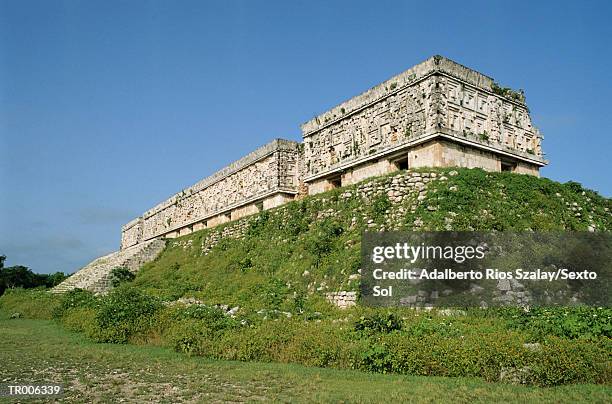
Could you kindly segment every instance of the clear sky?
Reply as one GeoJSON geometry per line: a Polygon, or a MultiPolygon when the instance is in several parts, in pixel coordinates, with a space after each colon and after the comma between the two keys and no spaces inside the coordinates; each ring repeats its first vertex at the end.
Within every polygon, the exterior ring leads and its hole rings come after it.
{"type": "Polygon", "coordinates": [[[612,2],[564,1],[323,1],[54,1],[0,0],[0,254],[8,255],[7,265],[23,264],[38,272],[72,272],[98,256],[119,248],[120,226],[168,197],[276,137],[300,140],[300,123],[437,53],[491,76],[505,86],[525,89],[533,121],[545,136],[543,147],[551,163],[541,174],[558,181],[576,180],[606,196],[612,195],[610,94],[611,77],[612,2]]]}

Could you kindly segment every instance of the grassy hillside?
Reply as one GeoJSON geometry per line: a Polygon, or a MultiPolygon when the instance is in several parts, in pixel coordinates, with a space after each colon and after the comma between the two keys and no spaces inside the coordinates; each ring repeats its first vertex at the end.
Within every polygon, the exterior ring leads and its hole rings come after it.
{"type": "Polygon", "coordinates": [[[426,185],[427,194],[419,200],[419,191],[411,192],[399,202],[392,202],[387,192],[406,173],[397,173],[300,200],[271,211],[266,211],[241,221],[239,226],[246,227],[244,237],[224,239],[209,250],[208,243],[237,224],[231,223],[198,232],[170,241],[167,248],[156,261],[144,266],[134,282],[135,286],[169,300],[189,295],[209,303],[235,305],[252,309],[276,309],[294,312],[308,306],[323,310],[319,297],[325,292],[357,289],[359,280],[349,278],[360,268],[360,238],[364,230],[404,229],[409,230],[586,230],[609,231],[612,227],[612,201],[574,183],[560,184],[547,179],[509,173],[490,173],[477,169],[428,169],[425,173],[434,172],[437,179],[426,185]]]}
{"type": "Polygon", "coordinates": [[[402,229],[411,230],[579,230],[608,231],[612,230],[611,201],[574,183],[561,184],[545,179],[507,173],[487,173],[481,170],[445,169],[397,173],[296,201],[278,208],[169,241],[167,247],[155,261],[144,266],[133,281],[120,286],[104,297],[79,290],[60,296],[45,295],[45,310],[38,309],[42,292],[15,290],[0,297],[0,318],[19,313],[28,318],[55,318],[69,330],[78,331],[98,342],[132,343],[169,347],[180,352],[215,359],[289,363],[321,367],[426,376],[477,377],[487,380],[547,386],[575,383],[611,384],[612,378],[612,308],[554,308],[466,310],[450,312],[355,307],[347,310],[336,309],[324,299],[325,292],[357,290],[360,264],[360,237],[364,230],[402,229]],[[168,304],[180,298],[196,298],[206,305],[168,304]],[[212,305],[240,306],[229,313],[212,305]]]}

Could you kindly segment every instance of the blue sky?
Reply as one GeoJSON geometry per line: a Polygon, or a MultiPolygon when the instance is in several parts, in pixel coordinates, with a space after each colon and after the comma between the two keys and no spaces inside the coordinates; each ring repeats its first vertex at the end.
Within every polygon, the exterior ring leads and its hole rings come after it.
{"type": "Polygon", "coordinates": [[[606,196],[612,195],[610,120],[612,8],[609,2],[464,1],[302,1],[12,1],[0,0],[0,233],[0,254],[8,255],[7,265],[24,264],[39,272],[72,272],[96,257],[119,248],[120,226],[168,197],[276,137],[300,140],[299,124],[434,54],[441,54],[495,78],[502,85],[525,89],[533,120],[545,135],[544,148],[551,163],[541,174],[558,181],[576,180],[606,196]]]}

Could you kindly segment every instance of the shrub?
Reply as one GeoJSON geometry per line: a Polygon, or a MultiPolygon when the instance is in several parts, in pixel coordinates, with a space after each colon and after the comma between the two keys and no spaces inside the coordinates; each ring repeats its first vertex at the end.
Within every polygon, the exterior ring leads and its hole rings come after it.
{"type": "Polygon", "coordinates": [[[187,319],[178,321],[171,325],[167,333],[167,340],[171,347],[177,352],[185,353],[189,355],[194,354],[205,356],[211,356],[207,347],[214,338],[211,334],[211,329],[204,326],[202,322],[194,319],[187,319]]]}
{"type": "Polygon", "coordinates": [[[385,220],[388,210],[392,207],[392,205],[387,194],[383,193],[375,198],[372,203],[371,208],[371,212],[372,218],[378,222],[385,220]]]}
{"type": "Polygon", "coordinates": [[[90,337],[95,336],[97,332],[96,313],[93,308],[83,307],[77,307],[65,312],[61,320],[62,325],[72,332],[81,332],[90,337]]]}
{"type": "Polygon", "coordinates": [[[541,386],[552,386],[573,383],[612,383],[612,364],[610,352],[612,352],[612,344],[609,339],[601,339],[597,345],[586,341],[571,341],[554,337],[548,339],[537,353],[535,362],[529,365],[532,373],[529,381],[533,384],[541,386]]]}
{"type": "Polygon", "coordinates": [[[355,322],[354,327],[355,331],[362,332],[367,334],[372,333],[389,333],[393,331],[398,331],[402,329],[402,320],[396,315],[392,313],[381,313],[377,312],[368,316],[363,316],[355,322]]]}
{"type": "Polygon", "coordinates": [[[394,367],[393,356],[385,344],[374,343],[361,353],[359,360],[356,364],[357,369],[365,370],[378,373],[385,373],[390,372],[394,367]]]}
{"type": "Polygon", "coordinates": [[[111,274],[111,283],[113,287],[117,287],[121,284],[126,282],[130,282],[135,279],[135,274],[125,267],[117,267],[112,269],[111,274]]]}
{"type": "Polygon", "coordinates": [[[62,295],[61,296],[59,305],[53,310],[53,318],[62,318],[68,311],[83,308],[92,308],[96,304],[97,300],[93,293],[82,289],[74,289],[62,295]]]}
{"type": "Polygon", "coordinates": [[[176,351],[191,354],[195,354],[205,356],[213,356],[212,347],[219,344],[215,342],[226,330],[236,330],[242,326],[240,321],[225,314],[225,312],[218,308],[201,305],[193,305],[191,306],[177,306],[164,310],[161,314],[161,322],[165,323],[167,329],[163,330],[168,345],[176,351]]]}
{"type": "Polygon", "coordinates": [[[318,267],[321,263],[324,257],[334,249],[334,241],[343,233],[344,229],[337,222],[327,219],[316,224],[316,229],[305,241],[306,250],[311,253],[314,258],[315,264],[318,267]]]}
{"type": "Polygon", "coordinates": [[[416,375],[459,377],[484,377],[490,380],[496,380],[502,367],[526,363],[526,356],[530,353],[521,347],[520,339],[515,336],[506,334],[491,334],[475,335],[463,338],[448,338],[432,335],[421,337],[413,337],[400,333],[380,334],[363,353],[354,367],[358,369],[382,373],[389,372],[416,375]]]}
{"type": "Polygon", "coordinates": [[[245,327],[236,332],[225,333],[220,340],[216,352],[214,356],[223,359],[246,361],[261,361],[265,362],[280,361],[282,356],[281,352],[290,342],[298,332],[299,324],[294,321],[283,319],[276,321],[270,321],[264,322],[256,327],[245,327]]]}
{"type": "Polygon", "coordinates": [[[350,340],[346,331],[342,326],[330,322],[312,323],[304,322],[296,325],[296,330],[292,337],[278,352],[279,356],[276,360],[286,363],[298,363],[308,366],[344,368],[349,368],[354,360],[353,359],[355,347],[359,342],[350,340]]]}
{"type": "Polygon", "coordinates": [[[133,288],[121,287],[112,291],[101,299],[98,310],[96,312],[97,333],[93,337],[100,342],[105,342],[126,343],[131,335],[150,326],[152,317],[162,306],[161,302],[156,298],[147,295],[133,288]]]}
{"type": "Polygon", "coordinates": [[[427,317],[420,320],[421,321],[414,322],[405,327],[406,333],[411,336],[416,337],[420,337],[428,335],[435,335],[441,337],[459,337],[462,332],[457,326],[453,326],[452,321],[435,319],[427,317]]]}
{"type": "Polygon", "coordinates": [[[193,305],[183,308],[177,309],[174,315],[176,319],[191,319],[198,320],[206,327],[215,331],[238,327],[240,325],[239,321],[225,314],[225,312],[219,308],[200,305],[193,305]]]}
{"type": "Polygon", "coordinates": [[[534,307],[528,311],[514,308],[500,309],[499,313],[507,320],[507,327],[526,331],[533,341],[543,341],[548,336],[554,336],[575,339],[594,339],[601,336],[612,338],[612,309],[582,306],[575,307],[534,307]]]}
{"type": "Polygon", "coordinates": [[[285,283],[281,280],[277,278],[271,278],[268,282],[261,286],[261,290],[260,295],[264,304],[266,309],[280,310],[283,303],[287,297],[288,289],[285,283]]]}

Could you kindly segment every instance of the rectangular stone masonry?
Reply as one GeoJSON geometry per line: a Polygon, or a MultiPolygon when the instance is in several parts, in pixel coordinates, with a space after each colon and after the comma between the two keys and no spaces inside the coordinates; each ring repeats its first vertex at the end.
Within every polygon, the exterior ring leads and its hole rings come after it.
{"type": "Polygon", "coordinates": [[[298,142],[276,139],[193,186],[182,191],[146,212],[142,216],[131,221],[122,228],[121,249],[158,237],[174,238],[206,227],[210,227],[273,207],[291,200],[299,190],[298,165],[298,142]]]}
{"type": "Polygon", "coordinates": [[[419,162],[409,158],[407,162],[409,167],[444,166],[481,167],[488,170],[499,171],[506,167],[521,173],[537,174],[540,167],[546,164],[541,147],[542,136],[533,125],[522,93],[500,88],[491,78],[440,56],[435,56],[314,118],[302,125],[304,144],[305,183],[309,185],[309,193],[316,193],[330,188],[322,178],[341,176],[341,185],[351,184],[369,174],[378,175],[388,170],[383,166],[393,164],[393,159],[406,159],[408,151],[425,145],[432,148],[431,140],[445,141],[432,144],[436,152],[429,150],[419,162]]]}

